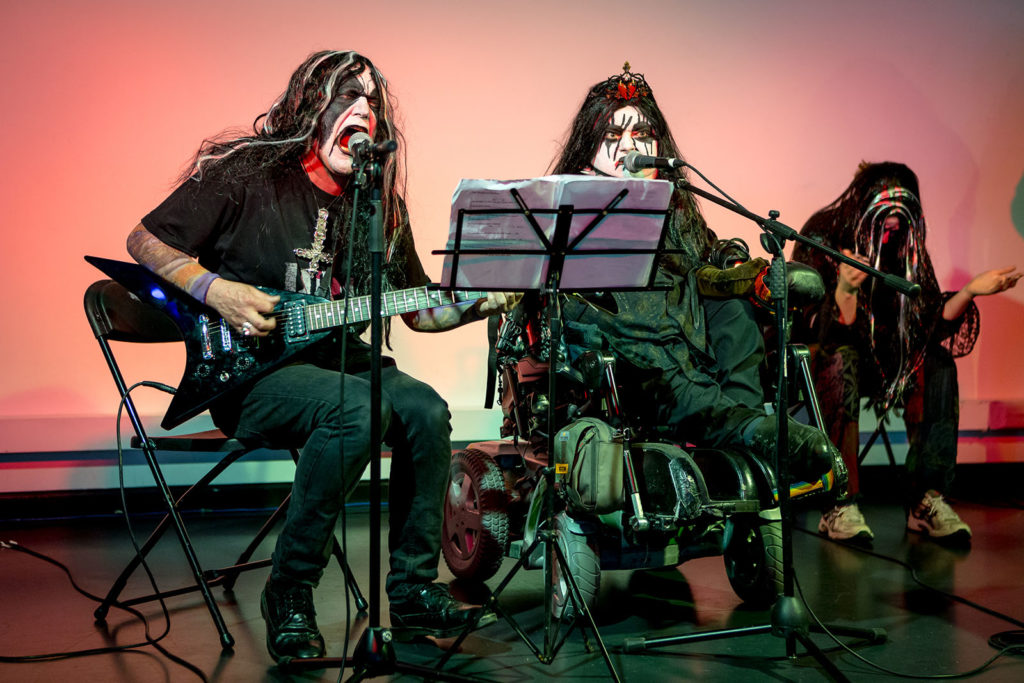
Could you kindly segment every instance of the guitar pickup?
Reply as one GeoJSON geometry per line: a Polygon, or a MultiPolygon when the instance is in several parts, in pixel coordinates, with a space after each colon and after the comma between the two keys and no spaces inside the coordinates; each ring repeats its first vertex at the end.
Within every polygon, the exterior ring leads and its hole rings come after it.
{"type": "Polygon", "coordinates": [[[299,300],[292,300],[284,303],[282,308],[284,312],[283,319],[285,340],[289,342],[306,340],[309,336],[309,329],[306,318],[305,303],[299,300]]]}
{"type": "Polygon", "coordinates": [[[209,316],[205,314],[198,315],[199,329],[199,339],[202,358],[205,360],[210,360],[213,358],[212,345],[209,333],[209,316]]]}

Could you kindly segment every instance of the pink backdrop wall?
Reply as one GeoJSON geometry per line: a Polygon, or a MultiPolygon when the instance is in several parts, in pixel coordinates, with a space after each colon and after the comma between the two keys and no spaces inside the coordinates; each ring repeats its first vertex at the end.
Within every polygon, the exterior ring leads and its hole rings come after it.
{"type": "MultiPolygon", "coordinates": [[[[460,177],[517,178],[543,174],[587,86],[619,70],[626,59],[649,78],[688,160],[756,213],[777,209],[793,228],[843,190],[860,160],[903,160],[919,174],[930,231],[928,242],[941,285],[956,288],[981,269],[1024,262],[1024,46],[1024,4],[1016,0],[858,2],[854,3],[653,0],[640,6],[608,1],[430,2],[380,1],[372,15],[359,17],[350,2],[173,1],[0,2],[0,82],[6,94],[0,113],[0,228],[3,248],[0,289],[6,320],[0,346],[0,451],[15,452],[108,448],[116,396],[81,310],[81,293],[100,274],[82,260],[84,253],[125,259],[124,236],[163,196],[200,139],[227,126],[245,126],[274,100],[292,69],[311,51],[322,48],[355,49],[368,54],[390,79],[397,94],[408,144],[409,205],[421,255],[432,277],[440,275],[440,260],[429,252],[444,247],[451,194],[460,177]]],[[[456,413],[457,439],[495,436],[475,420],[484,388],[485,330],[480,324],[437,336],[397,331],[399,365],[437,387],[456,413]]],[[[1024,329],[1024,287],[1000,296],[981,300],[983,335],[973,355],[960,362],[962,396],[966,399],[1024,398],[1024,369],[1019,340],[1024,329]]],[[[183,359],[170,349],[158,363],[141,352],[130,361],[155,378],[176,384],[183,359]]],[[[758,242],[755,228],[707,203],[704,211],[719,234],[758,242]]],[[[163,397],[141,397],[147,413],[162,414],[163,397]]]]}

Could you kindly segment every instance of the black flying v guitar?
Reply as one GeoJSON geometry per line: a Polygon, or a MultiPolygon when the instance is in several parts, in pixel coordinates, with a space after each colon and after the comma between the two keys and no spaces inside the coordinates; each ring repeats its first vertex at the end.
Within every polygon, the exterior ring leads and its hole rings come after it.
{"type": "MultiPolygon", "coordinates": [[[[179,328],[186,346],[186,367],[176,392],[161,423],[163,428],[170,429],[205,410],[217,398],[252,381],[282,364],[301,350],[329,335],[335,327],[368,321],[372,316],[370,295],[348,299],[348,320],[344,321],[346,300],[328,300],[315,296],[260,287],[263,292],[281,297],[272,315],[277,318],[277,326],[267,337],[245,337],[227,324],[214,309],[199,302],[177,287],[163,280],[141,265],[86,255],[85,259],[145,303],[156,307],[168,315],[179,328]]],[[[447,292],[428,286],[382,293],[381,316],[385,317],[478,299],[486,296],[486,292],[447,292]]]]}

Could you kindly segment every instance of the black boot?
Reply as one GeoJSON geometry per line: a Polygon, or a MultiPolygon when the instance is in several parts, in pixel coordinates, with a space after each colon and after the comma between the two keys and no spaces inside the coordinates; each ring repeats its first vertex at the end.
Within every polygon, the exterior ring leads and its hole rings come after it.
{"type": "MultiPolygon", "coordinates": [[[[790,473],[794,479],[810,482],[816,481],[831,471],[835,478],[833,488],[845,490],[847,474],[840,453],[823,432],[787,417],[787,452],[789,456],[790,473]]],[[[756,453],[768,462],[774,462],[778,424],[776,416],[767,416],[756,428],[750,446],[756,453]]]]}
{"type": "Polygon", "coordinates": [[[455,635],[478,617],[477,627],[485,626],[496,621],[496,616],[492,611],[482,615],[483,608],[470,606],[455,599],[445,584],[432,583],[428,584],[411,584],[399,587],[389,598],[392,629],[405,635],[428,635],[441,638],[455,635]]]}
{"type": "Polygon", "coordinates": [[[311,587],[304,584],[268,579],[261,596],[261,612],[266,623],[268,651],[276,662],[286,663],[292,659],[302,659],[323,657],[325,653],[325,643],[316,623],[311,587]]]}

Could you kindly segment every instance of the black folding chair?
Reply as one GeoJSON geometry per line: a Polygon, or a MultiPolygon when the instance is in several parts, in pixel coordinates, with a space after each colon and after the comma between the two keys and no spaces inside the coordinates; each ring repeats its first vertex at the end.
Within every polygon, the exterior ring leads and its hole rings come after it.
{"type": "MultiPolygon", "coordinates": [[[[201,593],[220,636],[222,649],[231,649],[234,643],[210,589],[219,585],[230,591],[241,572],[268,566],[271,559],[251,561],[251,556],[283,515],[290,499],[290,493],[272,513],[232,566],[205,570],[200,563],[180,512],[185,503],[203,490],[230,465],[257,449],[266,448],[268,444],[239,441],[215,430],[183,435],[149,437],[146,432],[114,354],[111,342],[152,343],[182,341],[180,331],[165,313],[138,300],[119,284],[111,280],[101,280],[92,284],[85,293],[84,305],[86,314],[112,375],[135,433],[131,440],[131,446],[142,451],[152,474],[166,514],[111,586],[104,600],[94,613],[97,622],[103,623],[111,605],[129,606],[197,591],[201,593]],[[192,573],[193,583],[180,588],[124,599],[119,599],[129,579],[170,526],[174,528],[192,573]],[[224,455],[206,474],[175,499],[161,470],[161,460],[179,453],[224,453],[224,455]]],[[[335,538],[332,552],[342,569],[358,610],[364,612],[367,604],[335,538]]],[[[291,458],[297,462],[298,450],[290,449],[291,458]]]]}
{"type": "MultiPolygon", "coordinates": [[[[896,463],[892,447],[885,427],[885,423],[888,417],[888,412],[879,415],[876,409],[877,427],[865,443],[858,456],[858,465],[862,464],[868,453],[878,438],[882,440],[890,466],[896,467],[896,463]]],[[[865,410],[875,408],[874,403],[869,402],[865,407],[865,410]]]]}

